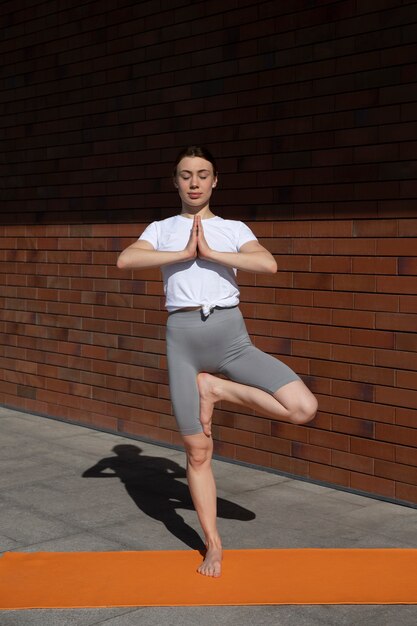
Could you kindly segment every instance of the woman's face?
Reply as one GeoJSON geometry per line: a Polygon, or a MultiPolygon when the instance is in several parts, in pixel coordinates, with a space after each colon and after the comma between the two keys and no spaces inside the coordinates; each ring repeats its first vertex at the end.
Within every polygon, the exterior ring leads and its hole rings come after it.
{"type": "Polygon", "coordinates": [[[182,201],[183,208],[196,208],[201,209],[208,205],[213,189],[217,183],[217,177],[214,176],[212,163],[200,157],[184,157],[179,163],[177,167],[174,183],[178,189],[180,197],[182,201]]]}

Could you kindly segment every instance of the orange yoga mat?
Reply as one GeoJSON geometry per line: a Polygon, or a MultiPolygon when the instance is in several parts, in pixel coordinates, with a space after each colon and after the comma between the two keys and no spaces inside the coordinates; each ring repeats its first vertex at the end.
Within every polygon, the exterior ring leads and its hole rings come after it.
{"type": "Polygon", "coordinates": [[[225,550],[222,577],[215,579],[202,576],[195,571],[201,561],[201,555],[195,551],[46,553],[6,553],[0,560],[0,609],[116,607],[129,606],[300,604],[417,604],[417,549],[263,549],[259,550],[225,550]]]}

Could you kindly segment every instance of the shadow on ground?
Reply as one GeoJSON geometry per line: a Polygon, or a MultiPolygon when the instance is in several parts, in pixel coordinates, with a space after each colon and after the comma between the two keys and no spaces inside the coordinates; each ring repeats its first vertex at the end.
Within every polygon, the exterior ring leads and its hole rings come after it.
{"type": "MultiPolygon", "coordinates": [[[[126,444],[114,446],[115,456],[104,458],[83,473],[82,477],[119,478],[124,485],[128,494],[139,509],[148,516],[163,523],[169,532],[191,548],[203,552],[205,548],[203,541],[196,531],[184,521],[177,509],[194,509],[187,484],[182,480],[186,478],[186,470],[175,462],[167,458],[141,455],[142,449],[135,445],[126,444]]],[[[217,498],[218,517],[243,521],[249,521],[255,519],[255,513],[228,500],[217,498]]]]}

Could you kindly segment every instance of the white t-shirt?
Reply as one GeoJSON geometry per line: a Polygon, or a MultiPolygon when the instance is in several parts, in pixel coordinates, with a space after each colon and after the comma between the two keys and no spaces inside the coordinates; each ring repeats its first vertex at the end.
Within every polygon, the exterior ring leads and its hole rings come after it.
{"type": "MultiPolygon", "coordinates": [[[[235,277],[237,272],[235,268],[230,268],[217,263],[197,258],[198,259],[167,265],[161,267],[166,298],[166,307],[169,312],[186,307],[201,306],[206,317],[215,306],[229,307],[239,304],[239,291],[235,277]]],[[[157,251],[180,251],[185,248],[190,236],[193,220],[181,215],[176,215],[163,220],[152,222],[144,231],[138,239],[148,241],[157,251]]],[[[203,220],[204,234],[208,245],[214,250],[224,252],[238,252],[241,246],[249,241],[258,239],[244,222],[233,220],[228,220],[216,216],[203,220]]]]}

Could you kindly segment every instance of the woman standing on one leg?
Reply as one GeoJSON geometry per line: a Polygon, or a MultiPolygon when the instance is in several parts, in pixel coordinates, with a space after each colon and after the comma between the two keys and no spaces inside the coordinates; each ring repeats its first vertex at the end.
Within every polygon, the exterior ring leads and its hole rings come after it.
{"type": "Polygon", "coordinates": [[[178,155],[174,170],[174,185],[178,190],[182,205],[181,214],[150,224],[137,241],[120,254],[117,266],[122,269],[138,269],[161,267],[168,313],[167,332],[167,349],[170,389],[174,412],[185,446],[187,457],[187,477],[192,498],[204,533],[207,550],[205,558],[198,571],[202,574],[217,577],[221,571],[222,546],[216,523],[216,488],[211,466],[213,443],[211,436],[211,420],[214,404],[222,399],[251,408],[266,416],[298,424],[304,424],[313,419],[317,409],[316,399],[296,374],[282,362],[254,347],[249,339],[239,307],[239,293],[235,278],[237,269],[251,272],[274,273],[278,270],[275,260],[243,222],[223,219],[213,214],[209,204],[213,189],[217,184],[217,171],[214,159],[206,148],[191,145],[178,155]],[[227,379],[215,377],[216,372],[225,375],[227,379]]]}

